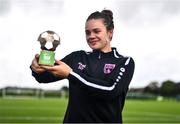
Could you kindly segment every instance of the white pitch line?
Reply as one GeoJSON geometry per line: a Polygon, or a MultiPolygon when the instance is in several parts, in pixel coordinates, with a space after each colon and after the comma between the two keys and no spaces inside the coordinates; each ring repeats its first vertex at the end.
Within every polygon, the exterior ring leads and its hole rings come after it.
{"type": "Polygon", "coordinates": [[[179,118],[180,120],[180,115],[172,114],[167,114],[155,112],[138,112],[132,111],[130,112],[126,112],[127,114],[130,113],[130,114],[133,113],[131,114],[141,115],[146,116],[144,115],[149,116],[155,116],[158,117],[156,116],[164,117],[168,117],[179,118]]]}
{"type": "Polygon", "coordinates": [[[9,117],[0,117],[0,120],[60,120],[63,118],[59,117],[40,117],[26,116],[21,116],[17,117],[11,116],[7,116],[9,117]]]}
{"type": "Polygon", "coordinates": [[[30,110],[30,109],[35,110],[33,109],[38,110],[65,110],[63,108],[59,107],[32,107],[26,106],[28,107],[16,106],[3,106],[5,107],[0,107],[0,110],[4,110],[15,109],[19,109],[17,110],[21,109],[30,110]]]}
{"type": "Polygon", "coordinates": [[[147,120],[145,121],[150,120],[155,122],[158,121],[165,121],[166,122],[172,120],[172,122],[176,121],[178,121],[173,118],[157,117],[157,118],[152,117],[154,118],[150,117],[143,117],[143,120],[139,120],[141,119],[137,117],[129,117],[129,116],[125,118],[122,120],[127,120],[127,121],[131,120],[142,121],[147,120]]]}

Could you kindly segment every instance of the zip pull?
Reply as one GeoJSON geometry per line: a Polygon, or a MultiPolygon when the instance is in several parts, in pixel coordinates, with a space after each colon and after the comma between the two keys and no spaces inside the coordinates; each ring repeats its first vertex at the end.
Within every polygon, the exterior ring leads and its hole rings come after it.
{"type": "Polygon", "coordinates": [[[101,53],[99,51],[99,55],[98,58],[101,59],[101,53]]]}

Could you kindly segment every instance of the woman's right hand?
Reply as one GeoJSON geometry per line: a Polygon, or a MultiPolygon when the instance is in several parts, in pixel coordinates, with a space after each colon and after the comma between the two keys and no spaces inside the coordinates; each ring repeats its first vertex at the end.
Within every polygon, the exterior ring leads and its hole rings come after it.
{"type": "Polygon", "coordinates": [[[34,72],[39,73],[45,72],[46,70],[39,65],[38,62],[39,58],[39,54],[36,54],[34,59],[32,60],[31,67],[34,72]]]}

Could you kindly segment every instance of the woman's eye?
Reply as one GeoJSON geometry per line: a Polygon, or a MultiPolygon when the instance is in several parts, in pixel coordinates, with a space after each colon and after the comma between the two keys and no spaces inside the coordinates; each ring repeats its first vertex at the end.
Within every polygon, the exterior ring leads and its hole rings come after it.
{"type": "Polygon", "coordinates": [[[97,31],[95,31],[93,32],[97,34],[101,32],[99,30],[95,30],[97,31]]]}
{"type": "Polygon", "coordinates": [[[85,31],[86,35],[90,35],[90,31],[85,31]]]}

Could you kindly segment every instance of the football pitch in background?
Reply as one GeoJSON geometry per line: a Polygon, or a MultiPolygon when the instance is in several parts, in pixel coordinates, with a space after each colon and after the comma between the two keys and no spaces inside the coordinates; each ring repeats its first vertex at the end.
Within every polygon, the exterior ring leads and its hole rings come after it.
{"type": "MultiPolygon", "coordinates": [[[[53,123],[62,123],[66,108],[68,100],[66,99],[51,99],[23,98],[3,98],[5,99],[0,98],[0,123],[53,123]]],[[[180,123],[180,102],[173,100],[156,101],[148,100],[126,100],[125,107],[123,113],[123,117],[124,123],[180,123]]]]}

